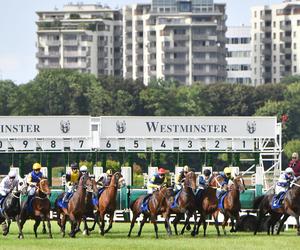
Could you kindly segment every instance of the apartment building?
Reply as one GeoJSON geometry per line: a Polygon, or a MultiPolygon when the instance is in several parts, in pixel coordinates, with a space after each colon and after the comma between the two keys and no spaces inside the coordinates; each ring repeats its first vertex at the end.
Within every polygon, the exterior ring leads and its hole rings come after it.
{"type": "Polygon", "coordinates": [[[276,83],[281,81],[285,77],[291,75],[300,74],[300,1],[292,0],[294,1],[283,1],[283,3],[269,6],[259,6],[251,8],[251,24],[252,28],[251,32],[252,48],[252,80],[254,85],[257,85],[267,83],[276,83]]]}
{"type": "Polygon", "coordinates": [[[251,28],[250,26],[232,26],[228,28],[226,35],[227,39],[226,45],[227,51],[226,61],[227,59],[227,82],[232,83],[251,85],[251,82],[251,28]]]}
{"type": "Polygon", "coordinates": [[[38,70],[48,68],[59,68],[74,69],[83,72],[87,72],[96,75],[109,75],[122,76],[122,57],[123,53],[122,48],[122,15],[120,11],[111,9],[98,4],[94,5],[82,4],[71,4],[63,6],[63,10],[45,11],[38,11],[37,32],[37,53],[36,55],[38,62],[36,66],[38,70]]]}
{"type": "Polygon", "coordinates": [[[183,84],[191,84],[194,82],[203,82],[207,84],[218,82],[224,82],[227,76],[226,67],[226,51],[225,44],[226,40],[225,33],[227,29],[225,23],[226,19],[225,10],[225,4],[217,4],[210,0],[152,0],[152,4],[134,4],[123,7],[123,76],[126,78],[139,79],[143,81],[146,85],[154,79],[173,79],[178,81],[183,84]]]}

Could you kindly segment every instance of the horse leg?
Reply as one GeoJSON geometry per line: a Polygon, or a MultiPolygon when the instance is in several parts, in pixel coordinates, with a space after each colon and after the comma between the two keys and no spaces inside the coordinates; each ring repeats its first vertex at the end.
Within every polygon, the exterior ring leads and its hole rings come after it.
{"type": "Polygon", "coordinates": [[[235,228],[234,217],[232,216],[230,216],[231,223],[231,227],[230,231],[231,233],[236,232],[235,228]]]}
{"type": "Polygon", "coordinates": [[[295,217],[297,225],[297,235],[300,236],[300,229],[299,216],[298,216],[296,217],[295,217]]]}
{"type": "Polygon", "coordinates": [[[37,239],[37,229],[41,221],[41,218],[38,216],[36,216],[35,219],[34,230],[35,236],[37,239]]]}
{"type": "Polygon", "coordinates": [[[90,232],[89,234],[89,229],[87,224],[87,220],[86,216],[83,216],[84,228],[84,230],[82,234],[85,235],[89,236],[90,232]]]}
{"type": "Polygon", "coordinates": [[[131,235],[132,230],[135,224],[137,218],[139,214],[140,213],[133,213],[133,217],[131,221],[130,229],[127,236],[130,237],[131,235]]]}
{"type": "Polygon", "coordinates": [[[171,236],[172,234],[171,225],[170,227],[169,220],[168,221],[166,217],[165,219],[165,223],[164,221],[166,232],[167,230],[168,236],[171,236]]]}
{"type": "Polygon", "coordinates": [[[10,225],[11,223],[11,219],[7,219],[7,224],[5,220],[2,224],[3,229],[4,228],[3,232],[3,236],[6,236],[9,232],[10,225]]]}
{"type": "Polygon", "coordinates": [[[114,215],[114,212],[113,212],[109,214],[109,225],[107,229],[106,229],[104,233],[108,233],[109,231],[112,227],[114,215]]]}
{"type": "Polygon", "coordinates": [[[279,235],[283,225],[288,218],[290,216],[288,214],[284,214],[284,216],[280,221],[280,223],[277,231],[277,235],[279,235]]]}
{"type": "Polygon", "coordinates": [[[181,231],[181,235],[183,235],[186,227],[187,225],[188,223],[189,225],[189,220],[191,216],[189,212],[188,211],[184,225],[181,231]]]}
{"type": "Polygon", "coordinates": [[[19,232],[18,237],[19,239],[23,239],[24,237],[22,231],[22,229],[20,223],[20,215],[17,215],[16,217],[16,221],[18,228],[19,232]]]}
{"type": "Polygon", "coordinates": [[[156,239],[158,239],[158,228],[157,224],[156,217],[155,215],[151,215],[151,217],[150,217],[152,224],[153,222],[155,233],[156,239]]]}
{"type": "Polygon", "coordinates": [[[224,235],[226,235],[226,229],[225,228],[229,218],[229,217],[226,213],[224,215],[224,219],[222,223],[222,227],[224,235]]]}
{"type": "MultiPolygon", "coordinates": [[[[47,224],[48,230],[49,238],[53,238],[52,235],[51,226],[50,219],[50,215],[47,215],[46,220],[47,218],[47,224]]],[[[45,223],[43,220],[44,224],[45,224],[45,223]]]]}
{"type": "Polygon", "coordinates": [[[46,228],[45,221],[43,220],[42,224],[43,222],[43,226],[42,233],[45,234],[47,233],[46,228]]]}
{"type": "Polygon", "coordinates": [[[143,227],[148,218],[148,216],[144,214],[143,219],[140,224],[140,229],[139,227],[138,235],[136,236],[140,237],[142,230],[143,227]]]}
{"type": "Polygon", "coordinates": [[[218,213],[213,213],[213,215],[215,227],[217,231],[217,235],[220,236],[219,224],[218,219],[218,213]]]}
{"type": "Polygon", "coordinates": [[[99,219],[101,222],[100,229],[102,237],[104,234],[105,221],[104,218],[105,214],[104,213],[102,214],[100,213],[99,219]]]}
{"type": "Polygon", "coordinates": [[[259,230],[260,225],[265,213],[263,211],[259,210],[258,215],[256,226],[254,233],[254,235],[256,235],[258,230],[259,230]]]}
{"type": "Polygon", "coordinates": [[[177,225],[180,220],[181,215],[180,214],[176,214],[176,215],[173,221],[174,231],[175,229],[175,234],[178,235],[177,226],[177,225]]]}
{"type": "Polygon", "coordinates": [[[71,225],[71,230],[69,234],[70,237],[75,238],[76,231],[75,233],[76,227],[76,219],[74,215],[72,213],[71,215],[70,213],[69,218],[71,225]]]}
{"type": "Polygon", "coordinates": [[[199,229],[201,225],[204,215],[201,214],[199,220],[197,224],[197,226],[195,234],[198,235],[199,233],[199,229]]]}

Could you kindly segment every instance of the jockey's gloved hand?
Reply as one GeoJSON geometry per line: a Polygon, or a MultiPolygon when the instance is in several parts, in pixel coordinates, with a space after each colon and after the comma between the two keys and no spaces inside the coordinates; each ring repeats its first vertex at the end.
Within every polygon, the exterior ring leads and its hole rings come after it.
{"type": "Polygon", "coordinates": [[[35,187],[37,185],[32,183],[31,182],[30,187],[35,187]]]}

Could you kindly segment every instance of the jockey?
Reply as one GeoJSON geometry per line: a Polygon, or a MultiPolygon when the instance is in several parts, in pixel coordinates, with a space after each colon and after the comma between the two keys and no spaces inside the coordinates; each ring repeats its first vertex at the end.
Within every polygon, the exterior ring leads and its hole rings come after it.
{"type": "Polygon", "coordinates": [[[64,196],[62,200],[62,202],[68,202],[74,191],[75,187],[78,183],[80,178],[80,174],[78,171],[78,164],[76,163],[72,163],[70,167],[71,167],[71,171],[68,171],[66,174],[66,187],[67,191],[64,196]]]}
{"type": "Polygon", "coordinates": [[[80,170],[80,176],[83,175],[89,175],[87,166],[83,165],[81,166],[79,172],[80,170]]]}
{"type": "Polygon", "coordinates": [[[176,176],[175,183],[175,188],[178,193],[182,188],[182,184],[184,181],[187,174],[190,170],[188,166],[186,165],[185,165],[180,173],[176,176]]]}
{"type": "Polygon", "coordinates": [[[231,175],[231,168],[229,167],[225,167],[222,173],[221,173],[216,177],[217,179],[221,178],[224,180],[220,183],[218,183],[219,186],[217,190],[217,197],[218,199],[222,197],[228,190],[228,185],[231,180],[232,182],[233,177],[231,175]]]}
{"type": "Polygon", "coordinates": [[[10,170],[10,171],[7,176],[3,179],[2,180],[0,184],[0,204],[1,204],[6,196],[17,186],[18,186],[19,179],[15,170],[10,170]]]}
{"type": "Polygon", "coordinates": [[[166,184],[167,182],[167,178],[165,177],[166,171],[164,168],[160,168],[157,173],[153,175],[153,176],[149,181],[147,188],[148,188],[148,194],[152,194],[154,190],[155,190],[161,186],[162,184],[166,184]]]}
{"type": "Polygon", "coordinates": [[[205,169],[203,172],[203,174],[199,176],[199,189],[203,189],[202,190],[207,188],[209,184],[211,175],[211,171],[209,169],[205,169]]]}
{"type": "Polygon", "coordinates": [[[114,172],[110,169],[109,168],[106,172],[100,175],[97,181],[97,185],[98,185],[102,188],[107,187],[105,186],[109,186],[113,173],[114,172]]]}
{"type": "Polygon", "coordinates": [[[279,198],[281,194],[286,192],[290,187],[291,182],[295,180],[296,180],[296,178],[294,172],[292,168],[288,167],[284,172],[284,173],[280,175],[279,179],[276,184],[275,191],[275,195],[279,198]]]}
{"type": "Polygon", "coordinates": [[[35,194],[37,186],[37,185],[44,176],[43,175],[41,171],[41,169],[42,167],[40,163],[34,163],[32,167],[33,171],[29,173],[27,177],[28,190],[28,195],[27,204],[29,204],[29,203],[35,194]]]}

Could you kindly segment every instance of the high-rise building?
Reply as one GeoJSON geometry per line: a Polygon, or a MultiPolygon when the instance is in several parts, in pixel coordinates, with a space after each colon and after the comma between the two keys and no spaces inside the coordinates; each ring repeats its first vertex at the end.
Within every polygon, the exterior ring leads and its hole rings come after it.
{"type": "Polygon", "coordinates": [[[284,77],[300,73],[300,1],[293,0],[295,1],[285,1],[282,3],[269,6],[259,6],[251,8],[251,19],[252,61],[252,80],[254,85],[280,82],[284,77]]]}
{"type": "Polygon", "coordinates": [[[122,76],[122,15],[120,11],[97,5],[69,4],[64,6],[63,10],[36,12],[39,18],[37,22],[38,29],[37,32],[37,47],[38,51],[36,55],[38,60],[37,69],[52,68],[60,68],[75,69],[81,72],[88,72],[97,75],[109,75],[122,76]]]}
{"type": "Polygon", "coordinates": [[[244,84],[249,85],[251,84],[251,26],[234,26],[232,27],[228,27],[226,34],[227,40],[226,44],[227,52],[226,61],[227,59],[227,82],[232,83],[244,84]]]}
{"type": "Polygon", "coordinates": [[[194,82],[202,82],[207,83],[224,82],[226,78],[226,50],[225,46],[226,38],[225,39],[226,25],[225,4],[217,4],[210,0],[152,0],[152,4],[136,4],[123,7],[123,74],[125,78],[140,79],[147,85],[153,79],[173,79],[178,81],[183,84],[191,84],[194,82]]]}

